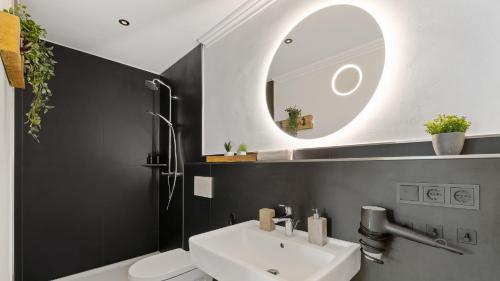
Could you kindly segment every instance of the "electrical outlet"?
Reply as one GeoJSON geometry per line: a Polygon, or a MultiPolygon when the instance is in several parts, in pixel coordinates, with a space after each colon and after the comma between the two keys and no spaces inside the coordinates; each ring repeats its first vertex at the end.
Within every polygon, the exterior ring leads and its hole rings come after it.
{"type": "Polygon", "coordinates": [[[444,205],[445,201],[445,189],[443,186],[433,185],[431,186],[424,186],[423,189],[423,201],[429,203],[439,204],[444,205]]]}
{"type": "Polygon", "coordinates": [[[475,197],[474,194],[474,189],[472,188],[456,187],[452,187],[450,190],[451,205],[470,206],[474,206],[475,197]]]}
{"type": "Polygon", "coordinates": [[[475,230],[471,229],[462,228],[458,228],[457,233],[457,239],[459,243],[466,244],[477,245],[477,233],[475,230]]]}
{"type": "Polygon", "coordinates": [[[443,238],[443,225],[426,224],[426,235],[432,238],[438,239],[439,238],[443,238]]]}

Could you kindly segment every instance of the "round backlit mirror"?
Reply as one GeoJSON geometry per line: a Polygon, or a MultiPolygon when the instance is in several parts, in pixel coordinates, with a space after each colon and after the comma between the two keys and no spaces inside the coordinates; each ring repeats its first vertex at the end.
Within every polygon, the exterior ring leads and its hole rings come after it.
{"type": "Polygon", "coordinates": [[[382,32],[375,19],[365,11],[357,7],[348,5],[335,5],[320,10],[307,17],[294,27],[282,41],[273,59],[268,73],[266,89],[267,100],[269,111],[277,126],[292,136],[305,139],[324,137],[337,131],[352,121],[366,106],[375,92],[383,70],[385,58],[385,46],[382,32]]]}

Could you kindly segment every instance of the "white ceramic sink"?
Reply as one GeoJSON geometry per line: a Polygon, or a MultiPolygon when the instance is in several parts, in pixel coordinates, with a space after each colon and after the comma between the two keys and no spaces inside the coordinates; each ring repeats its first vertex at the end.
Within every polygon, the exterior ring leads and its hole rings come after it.
{"type": "Polygon", "coordinates": [[[294,237],[287,237],[283,227],[277,226],[274,232],[261,231],[257,221],[249,221],[191,237],[189,241],[191,258],[198,268],[220,281],[262,281],[271,280],[304,281],[348,281],[360,270],[360,244],[329,238],[328,244],[323,247],[308,243],[306,232],[294,231],[294,237]],[[267,270],[278,270],[278,274],[274,275],[267,270]]]}

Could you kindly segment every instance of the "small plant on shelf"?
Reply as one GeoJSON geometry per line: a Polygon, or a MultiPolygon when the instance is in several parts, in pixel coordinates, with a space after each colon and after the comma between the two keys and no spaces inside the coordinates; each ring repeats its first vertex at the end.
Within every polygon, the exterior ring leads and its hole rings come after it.
{"type": "Polygon", "coordinates": [[[247,145],[245,144],[240,144],[238,148],[238,152],[237,150],[238,155],[246,155],[247,153],[247,145]]]}
{"type": "Polygon", "coordinates": [[[25,71],[27,81],[32,87],[33,97],[30,108],[26,114],[27,119],[25,123],[29,125],[28,133],[39,143],[38,135],[42,128],[42,123],[41,114],[45,114],[54,107],[48,104],[50,98],[52,93],[48,86],[48,81],[55,76],[54,67],[56,63],[54,59],[53,48],[47,46],[44,40],[46,37],[46,30],[32,19],[30,14],[28,14],[26,5],[18,4],[14,7],[3,11],[19,17],[21,26],[21,51],[24,57],[25,71]]]}
{"type": "Polygon", "coordinates": [[[434,150],[437,155],[457,155],[461,153],[465,140],[465,134],[472,124],[464,116],[441,114],[439,114],[436,118],[430,121],[425,124],[426,132],[432,135],[432,141],[434,150]]]}
{"type": "Polygon", "coordinates": [[[301,116],[302,110],[298,108],[295,106],[290,106],[285,109],[285,112],[289,113],[288,114],[288,122],[287,131],[290,135],[295,136],[298,134],[299,120],[301,116]]]}
{"type": "Polygon", "coordinates": [[[231,152],[232,148],[232,144],[231,141],[229,141],[224,143],[224,147],[226,151],[225,156],[234,156],[234,152],[231,152]]]}

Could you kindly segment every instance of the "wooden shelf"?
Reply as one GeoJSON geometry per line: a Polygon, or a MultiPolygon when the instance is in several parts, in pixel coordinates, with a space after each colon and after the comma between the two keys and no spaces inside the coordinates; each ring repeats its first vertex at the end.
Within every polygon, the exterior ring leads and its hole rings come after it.
{"type": "Polygon", "coordinates": [[[225,155],[214,155],[206,156],[206,162],[220,162],[224,163],[231,162],[253,162],[257,161],[257,154],[255,153],[249,153],[246,155],[224,156],[225,155]]]}
{"type": "Polygon", "coordinates": [[[4,66],[10,85],[16,88],[25,88],[24,73],[24,64],[20,49],[20,18],[5,12],[0,12],[0,56],[4,66]]]}
{"type": "MultiPolygon", "coordinates": [[[[434,155],[430,156],[406,156],[384,157],[371,157],[349,158],[336,158],[314,159],[307,159],[285,160],[254,161],[250,161],[257,164],[264,163],[262,164],[277,163],[302,163],[313,162],[311,163],[320,162],[352,162],[375,161],[402,161],[425,160],[435,161],[446,160],[456,160],[479,159],[500,159],[500,154],[494,154],[474,154],[456,155],[438,156],[434,155]]],[[[242,162],[240,161],[212,161],[215,162],[242,162]]],[[[186,163],[189,164],[200,164],[195,162],[193,163],[186,163]]],[[[207,158],[214,156],[206,156],[207,158]]]]}

